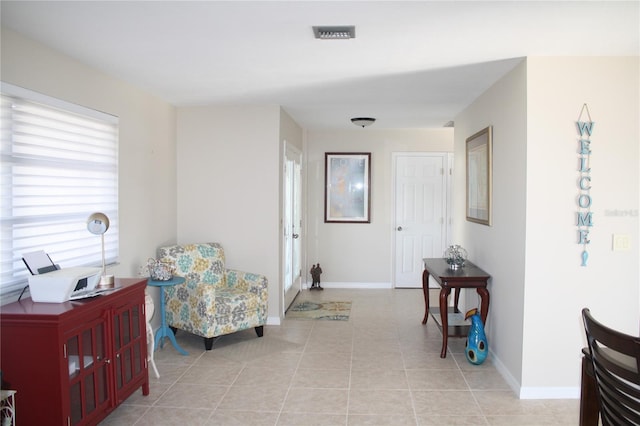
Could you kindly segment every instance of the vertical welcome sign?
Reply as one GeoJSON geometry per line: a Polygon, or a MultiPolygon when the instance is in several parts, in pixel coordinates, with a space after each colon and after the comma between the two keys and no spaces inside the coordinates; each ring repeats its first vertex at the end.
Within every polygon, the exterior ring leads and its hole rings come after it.
{"type": "Polygon", "coordinates": [[[593,131],[594,123],[591,118],[586,102],[583,106],[577,122],[577,127],[579,135],[578,146],[579,160],[578,169],[579,173],[578,186],[579,192],[577,200],[578,208],[577,214],[578,244],[582,245],[581,262],[581,266],[587,266],[587,262],[589,254],[587,248],[590,243],[589,236],[590,231],[593,225],[593,214],[591,211],[592,199],[590,194],[591,184],[591,170],[590,166],[591,144],[591,138],[593,131]],[[585,114],[589,121],[582,121],[585,114]]]}

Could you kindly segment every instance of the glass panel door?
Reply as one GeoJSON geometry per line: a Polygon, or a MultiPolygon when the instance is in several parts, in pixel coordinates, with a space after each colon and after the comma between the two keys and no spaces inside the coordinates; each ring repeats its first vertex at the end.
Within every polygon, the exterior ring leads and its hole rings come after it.
{"type": "Polygon", "coordinates": [[[287,309],[301,289],[302,273],[301,259],[302,237],[301,215],[302,181],[302,154],[294,147],[285,143],[285,158],[283,198],[283,245],[284,249],[283,258],[284,287],[283,304],[283,313],[287,309]]]}

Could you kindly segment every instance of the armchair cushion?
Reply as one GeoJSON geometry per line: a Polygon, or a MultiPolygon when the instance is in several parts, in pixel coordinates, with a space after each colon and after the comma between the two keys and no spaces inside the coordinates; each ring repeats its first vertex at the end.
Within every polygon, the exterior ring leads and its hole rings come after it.
{"type": "Polygon", "coordinates": [[[206,338],[210,338],[250,328],[260,327],[267,323],[267,280],[265,276],[258,274],[226,269],[224,250],[219,243],[199,243],[163,247],[158,249],[158,259],[171,262],[176,266],[175,275],[185,277],[185,283],[165,288],[166,317],[168,325],[206,338]]]}

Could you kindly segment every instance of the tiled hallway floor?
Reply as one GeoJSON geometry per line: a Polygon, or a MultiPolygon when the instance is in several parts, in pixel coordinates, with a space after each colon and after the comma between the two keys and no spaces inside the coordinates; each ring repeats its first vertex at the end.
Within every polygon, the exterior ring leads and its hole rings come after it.
{"type": "Polygon", "coordinates": [[[285,320],[281,326],[267,326],[263,338],[257,338],[253,329],[216,339],[212,351],[205,351],[202,339],[182,332],[177,335],[178,342],[190,355],[182,356],[168,343],[154,355],[161,377],[157,380],[150,369],[151,393],[144,398],[139,390],[107,418],[101,425],[374,425],[578,425],[579,400],[519,400],[492,365],[490,357],[482,366],[469,365],[464,356],[464,339],[449,339],[449,353],[446,359],[440,359],[441,335],[432,318],[425,327],[420,323],[424,312],[422,290],[362,290],[326,289],[321,292],[304,291],[297,299],[353,301],[350,321],[285,320]]]}

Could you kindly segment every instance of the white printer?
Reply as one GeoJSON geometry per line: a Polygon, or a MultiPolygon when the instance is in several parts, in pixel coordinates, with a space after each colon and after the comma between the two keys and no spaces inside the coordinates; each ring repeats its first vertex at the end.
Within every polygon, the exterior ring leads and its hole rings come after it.
{"type": "Polygon", "coordinates": [[[31,297],[34,302],[42,302],[59,303],[71,300],[75,300],[95,296],[99,294],[114,289],[96,289],[101,277],[101,268],[91,267],[72,267],[30,276],[29,279],[29,286],[31,297]]]}

